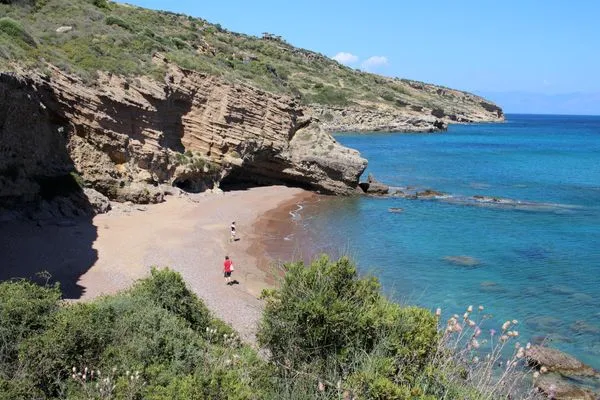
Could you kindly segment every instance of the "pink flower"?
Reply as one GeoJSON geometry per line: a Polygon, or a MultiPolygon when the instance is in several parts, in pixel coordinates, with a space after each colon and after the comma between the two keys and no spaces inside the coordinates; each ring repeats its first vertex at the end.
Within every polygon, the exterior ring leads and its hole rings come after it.
{"type": "Polygon", "coordinates": [[[479,327],[475,327],[474,333],[473,336],[474,337],[476,338],[479,337],[482,331],[481,330],[479,327]]]}
{"type": "Polygon", "coordinates": [[[496,334],[496,330],[494,329],[490,329],[490,331],[489,331],[491,336],[494,336],[496,334]]]}

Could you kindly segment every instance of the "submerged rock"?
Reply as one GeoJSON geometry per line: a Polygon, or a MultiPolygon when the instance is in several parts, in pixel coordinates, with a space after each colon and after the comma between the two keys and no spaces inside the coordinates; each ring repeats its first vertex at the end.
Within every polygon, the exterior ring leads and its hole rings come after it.
{"type": "Polygon", "coordinates": [[[404,212],[404,210],[403,208],[395,207],[390,207],[389,209],[388,207],[388,212],[393,213],[400,213],[404,212]]]}
{"type": "Polygon", "coordinates": [[[568,376],[589,376],[600,377],[600,373],[589,366],[583,363],[574,357],[568,354],[553,348],[534,345],[526,352],[527,361],[532,365],[539,367],[546,367],[548,371],[555,372],[568,376]]]}
{"type": "Polygon", "coordinates": [[[570,383],[558,375],[552,374],[547,375],[542,375],[535,379],[534,380],[534,386],[551,399],[560,400],[597,400],[600,395],[579,387],[570,383]]]}
{"type": "Polygon", "coordinates": [[[480,265],[482,263],[477,259],[476,258],[469,256],[462,255],[458,256],[447,256],[443,257],[443,260],[449,263],[456,265],[472,267],[480,265]]]}

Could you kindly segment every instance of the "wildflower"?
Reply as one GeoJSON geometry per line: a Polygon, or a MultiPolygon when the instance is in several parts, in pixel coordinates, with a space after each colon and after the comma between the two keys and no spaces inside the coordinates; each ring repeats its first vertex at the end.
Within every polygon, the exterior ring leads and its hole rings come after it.
{"type": "Polygon", "coordinates": [[[523,358],[525,354],[524,350],[525,349],[521,347],[517,352],[516,357],[518,359],[523,358]]]}
{"type": "Polygon", "coordinates": [[[506,335],[502,335],[500,338],[501,341],[507,341],[509,338],[510,337],[506,335]]]}
{"type": "Polygon", "coordinates": [[[456,323],[455,325],[454,323],[453,330],[456,332],[461,332],[462,330],[462,326],[460,324],[456,323]]]}
{"type": "Polygon", "coordinates": [[[474,327],[476,324],[474,321],[470,320],[468,320],[467,323],[470,327],[474,327]]]}
{"type": "Polygon", "coordinates": [[[515,337],[519,336],[519,332],[517,331],[513,331],[513,336],[515,337]]]}
{"type": "Polygon", "coordinates": [[[458,314],[454,314],[452,317],[455,319],[458,319],[459,318],[458,314]]]}
{"type": "Polygon", "coordinates": [[[547,373],[548,371],[547,367],[546,366],[542,366],[540,369],[540,373],[543,374],[547,373]]]}
{"type": "Polygon", "coordinates": [[[471,346],[476,349],[477,349],[481,346],[480,345],[477,339],[473,338],[471,341],[471,346]]]}
{"type": "Polygon", "coordinates": [[[479,357],[476,356],[472,359],[473,363],[478,363],[479,361],[479,357]]]}
{"type": "Polygon", "coordinates": [[[467,321],[466,320],[469,318],[469,313],[467,312],[465,312],[463,316],[463,320],[467,321]]]}
{"type": "Polygon", "coordinates": [[[435,316],[438,317],[442,316],[441,315],[441,308],[437,308],[435,312],[435,316]]]}
{"type": "Polygon", "coordinates": [[[533,378],[536,379],[540,376],[538,375],[540,375],[538,371],[535,371],[533,374],[533,378]]]}
{"type": "Polygon", "coordinates": [[[325,388],[324,384],[320,381],[318,383],[318,389],[321,393],[322,392],[326,389],[325,388]]]}
{"type": "Polygon", "coordinates": [[[471,305],[469,305],[467,309],[467,312],[471,313],[473,310],[473,306],[471,305]]]}
{"type": "Polygon", "coordinates": [[[481,305],[479,305],[478,309],[479,311],[483,311],[484,309],[485,308],[481,305]]]}
{"type": "Polygon", "coordinates": [[[473,337],[479,337],[482,331],[481,330],[479,327],[475,327],[475,328],[474,332],[473,337]]]}
{"type": "Polygon", "coordinates": [[[506,321],[502,326],[502,331],[505,331],[510,327],[511,321],[506,321]]]}
{"type": "Polygon", "coordinates": [[[518,324],[518,320],[514,319],[512,321],[513,326],[514,325],[518,324]]]}
{"type": "Polygon", "coordinates": [[[489,331],[491,336],[493,337],[496,333],[496,330],[494,329],[490,329],[490,331],[489,331]]]}
{"type": "Polygon", "coordinates": [[[528,342],[526,345],[526,349],[529,350],[531,347],[531,343],[528,342]]]}
{"type": "Polygon", "coordinates": [[[521,348],[520,342],[516,342],[515,344],[515,348],[517,349],[521,348]]]}

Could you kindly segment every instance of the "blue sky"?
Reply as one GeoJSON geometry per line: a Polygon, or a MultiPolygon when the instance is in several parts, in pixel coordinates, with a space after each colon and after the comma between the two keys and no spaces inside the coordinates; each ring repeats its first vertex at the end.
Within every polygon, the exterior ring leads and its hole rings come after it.
{"type": "Polygon", "coordinates": [[[224,0],[205,2],[186,0],[134,0],[128,2],[145,7],[180,12],[206,19],[230,30],[260,36],[263,31],[280,35],[293,45],[310,49],[334,57],[340,53],[348,53],[337,57],[352,66],[386,75],[418,80],[479,93],[499,102],[508,112],[530,112],[600,114],[600,2],[589,0],[572,1],[507,1],[501,2],[473,1],[362,1],[314,0],[290,2],[266,0],[252,1],[224,0]]]}

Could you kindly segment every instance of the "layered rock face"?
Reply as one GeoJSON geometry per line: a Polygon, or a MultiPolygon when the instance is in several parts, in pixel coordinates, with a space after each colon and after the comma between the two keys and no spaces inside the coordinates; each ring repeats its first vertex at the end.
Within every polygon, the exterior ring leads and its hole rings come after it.
{"type": "Polygon", "coordinates": [[[366,161],[355,151],[340,146],[312,120],[304,115],[304,110],[290,97],[273,95],[246,85],[232,84],[219,78],[185,70],[158,60],[167,71],[164,83],[145,78],[129,79],[103,74],[92,85],[54,69],[47,76],[11,74],[0,74],[0,206],[12,206],[23,201],[33,201],[41,195],[44,180],[60,177],[71,186],[70,177],[77,182],[75,170],[88,185],[112,199],[142,202],[161,201],[163,184],[176,185],[189,190],[199,191],[218,186],[221,182],[263,184],[283,183],[338,194],[351,194],[356,190],[359,176],[366,167],[366,161]]]}

